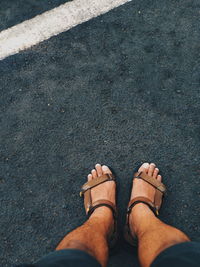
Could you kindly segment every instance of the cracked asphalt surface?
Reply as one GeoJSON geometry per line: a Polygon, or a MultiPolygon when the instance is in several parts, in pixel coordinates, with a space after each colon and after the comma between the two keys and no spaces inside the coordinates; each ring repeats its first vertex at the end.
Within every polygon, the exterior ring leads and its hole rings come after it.
{"type": "MultiPolygon", "coordinates": [[[[82,200],[79,196],[79,190],[89,172],[97,162],[110,166],[115,172],[118,182],[119,226],[122,230],[125,219],[125,209],[128,202],[132,175],[135,163],[139,161],[155,162],[161,170],[168,190],[161,212],[161,219],[167,223],[183,230],[195,241],[200,241],[200,148],[200,19],[200,3],[196,0],[178,2],[174,0],[164,1],[135,0],[87,22],[18,54],[10,57],[0,62],[0,86],[1,90],[0,107],[0,200],[1,204],[0,251],[0,261],[2,266],[10,266],[24,262],[31,263],[52,250],[66,233],[84,222],[85,218],[82,200]]],[[[2,30],[54,7],[67,1],[37,1],[37,5],[33,6],[33,1],[18,1],[21,8],[16,8],[16,2],[2,0],[0,26],[2,30]]],[[[119,253],[111,256],[108,267],[137,265],[136,251],[127,248],[122,239],[119,253]]]]}

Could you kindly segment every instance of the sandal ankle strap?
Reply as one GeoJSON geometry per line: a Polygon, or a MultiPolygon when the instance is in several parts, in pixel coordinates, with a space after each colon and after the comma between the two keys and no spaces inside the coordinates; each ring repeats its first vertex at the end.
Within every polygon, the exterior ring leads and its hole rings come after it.
{"type": "Polygon", "coordinates": [[[142,203],[148,206],[152,212],[153,212],[155,216],[158,216],[159,215],[158,208],[154,205],[152,201],[145,197],[137,197],[133,199],[129,202],[129,204],[127,209],[127,213],[129,216],[134,206],[140,203],[142,203]]]}
{"type": "Polygon", "coordinates": [[[102,199],[100,200],[99,200],[93,203],[90,207],[87,213],[88,217],[90,217],[95,210],[100,207],[104,207],[102,206],[109,208],[112,212],[114,220],[117,220],[117,210],[115,205],[111,202],[107,200],[102,199]]]}

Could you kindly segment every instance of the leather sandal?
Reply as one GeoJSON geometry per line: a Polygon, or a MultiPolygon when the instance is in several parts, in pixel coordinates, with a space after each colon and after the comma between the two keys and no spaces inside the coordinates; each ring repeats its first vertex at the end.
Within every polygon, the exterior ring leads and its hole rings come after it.
{"type": "Polygon", "coordinates": [[[129,219],[132,209],[136,204],[141,203],[142,203],[148,206],[157,217],[159,214],[159,210],[161,206],[162,202],[162,198],[165,192],[166,192],[166,188],[164,184],[160,182],[156,179],[143,172],[139,172],[137,171],[134,175],[133,179],[141,179],[153,186],[156,190],[155,196],[154,198],[154,202],[153,202],[149,199],[146,197],[138,197],[131,199],[128,205],[127,212],[127,216],[126,223],[124,231],[124,237],[127,242],[131,245],[133,246],[137,246],[138,242],[137,237],[135,233],[131,232],[129,224],[129,219]]]}
{"type": "Polygon", "coordinates": [[[103,174],[103,175],[88,182],[83,185],[80,192],[80,197],[84,196],[84,203],[86,214],[89,218],[94,211],[96,209],[103,206],[108,207],[112,212],[114,220],[114,229],[112,233],[108,236],[108,243],[110,248],[114,247],[117,241],[117,210],[116,205],[114,205],[111,201],[103,199],[97,200],[99,201],[92,202],[91,191],[91,189],[103,183],[108,181],[112,181],[116,182],[115,178],[113,174],[103,174]]]}

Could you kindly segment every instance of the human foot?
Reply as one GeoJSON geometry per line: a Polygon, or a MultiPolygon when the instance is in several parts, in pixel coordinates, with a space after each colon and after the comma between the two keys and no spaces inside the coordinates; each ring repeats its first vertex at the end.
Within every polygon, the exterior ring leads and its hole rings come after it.
{"type": "MultiPolygon", "coordinates": [[[[130,199],[143,198],[149,199],[150,202],[153,203],[155,202],[155,196],[157,191],[155,187],[154,187],[150,184],[146,182],[142,179],[134,179],[133,182],[131,197],[130,199]]],[[[147,205],[142,203],[139,203],[134,206],[133,207],[129,216],[129,223],[131,232],[133,236],[137,233],[138,224],[141,222],[141,217],[144,216],[147,220],[147,215],[154,216],[153,212],[152,211],[147,205]]],[[[146,174],[150,177],[156,180],[161,183],[162,179],[161,175],[159,175],[159,170],[154,163],[148,164],[150,163],[145,163],[139,168],[138,173],[142,172],[146,174]]],[[[160,198],[162,197],[162,193],[160,193],[160,198]]],[[[161,204],[161,198],[160,200],[160,206],[161,204]]]]}
{"type": "MultiPolygon", "coordinates": [[[[90,209],[86,207],[88,207],[88,195],[90,195],[89,198],[89,202],[91,197],[91,204],[93,207],[99,205],[99,201],[102,203],[106,203],[101,206],[95,209],[94,210],[91,214],[90,218],[99,218],[97,219],[101,221],[101,226],[103,223],[103,226],[109,231],[107,232],[111,232],[111,228],[113,228],[114,222],[114,216],[112,216],[116,214],[116,185],[115,181],[111,180],[108,180],[90,189],[92,191],[88,192],[87,191],[84,193],[84,197],[86,212],[90,209]],[[87,195],[86,197],[86,193],[88,193],[87,195]]],[[[98,177],[100,180],[104,174],[112,175],[112,173],[110,169],[106,166],[105,165],[101,166],[100,164],[96,164],[95,167],[88,176],[88,182],[91,187],[91,182],[95,182],[95,178],[98,182],[98,177]]],[[[105,178],[108,179],[108,177],[105,178]]]]}
{"type": "MultiPolygon", "coordinates": [[[[115,198],[116,190],[116,183],[113,181],[108,181],[106,182],[101,184],[96,187],[92,188],[91,192],[92,202],[93,203],[101,199],[103,199],[107,200],[111,202],[115,205],[116,203],[116,196],[115,198]]],[[[95,167],[88,176],[88,181],[90,181],[99,177],[100,177],[105,174],[112,174],[111,170],[105,165],[101,166],[100,164],[96,164],[95,167]]]]}
{"type": "MultiPolygon", "coordinates": [[[[141,179],[134,179],[133,181],[133,185],[131,195],[131,199],[138,197],[146,197],[152,201],[153,203],[154,201],[154,200],[156,189],[151,185],[141,179]]],[[[159,170],[154,163],[148,164],[150,163],[145,163],[139,168],[138,173],[143,172],[156,179],[160,182],[162,181],[162,178],[160,174],[159,176],[159,170]]]]}

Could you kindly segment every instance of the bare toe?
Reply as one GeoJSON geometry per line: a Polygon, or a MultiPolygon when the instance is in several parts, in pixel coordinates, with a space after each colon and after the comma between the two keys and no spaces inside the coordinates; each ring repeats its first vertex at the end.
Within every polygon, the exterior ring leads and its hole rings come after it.
{"type": "Polygon", "coordinates": [[[93,177],[92,178],[92,174],[89,174],[88,177],[88,181],[91,181],[93,177]]]}
{"type": "Polygon", "coordinates": [[[152,176],[155,168],[155,164],[153,163],[152,162],[149,166],[148,175],[151,176],[152,176]]]}
{"type": "Polygon", "coordinates": [[[143,163],[139,169],[138,172],[146,172],[147,174],[149,167],[149,163],[143,163]]]}
{"type": "Polygon", "coordinates": [[[155,168],[153,174],[153,178],[155,178],[156,179],[159,172],[159,169],[157,168],[155,168]]]}
{"type": "Polygon", "coordinates": [[[95,166],[97,174],[98,177],[102,176],[103,172],[102,170],[102,166],[100,164],[96,164],[95,166]]]}
{"type": "Polygon", "coordinates": [[[105,165],[103,165],[102,168],[103,173],[106,174],[112,174],[111,170],[105,165]]]}
{"type": "Polygon", "coordinates": [[[162,181],[162,177],[163,176],[159,175],[158,174],[157,179],[160,183],[162,181]]]}
{"type": "Polygon", "coordinates": [[[93,178],[97,178],[97,173],[95,169],[94,168],[91,172],[91,173],[93,177],[93,178]]]}

